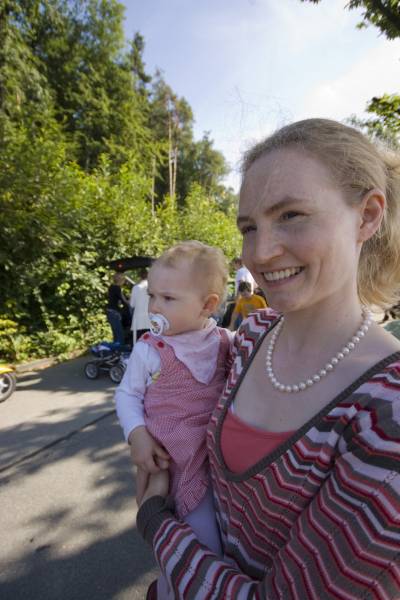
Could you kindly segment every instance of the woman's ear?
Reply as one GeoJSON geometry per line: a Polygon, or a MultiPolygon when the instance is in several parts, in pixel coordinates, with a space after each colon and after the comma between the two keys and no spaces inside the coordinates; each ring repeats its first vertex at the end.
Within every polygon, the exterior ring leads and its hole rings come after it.
{"type": "Polygon", "coordinates": [[[366,193],[362,201],[360,208],[360,221],[358,241],[362,243],[372,237],[379,228],[383,217],[386,204],[386,198],[382,191],[378,189],[373,189],[366,193]]]}
{"type": "Polygon", "coordinates": [[[215,312],[219,304],[220,300],[219,296],[217,294],[213,293],[214,294],[209,294],[206,298],[204,302],[203,309],[205,316],[209,316],[215,312]]]}

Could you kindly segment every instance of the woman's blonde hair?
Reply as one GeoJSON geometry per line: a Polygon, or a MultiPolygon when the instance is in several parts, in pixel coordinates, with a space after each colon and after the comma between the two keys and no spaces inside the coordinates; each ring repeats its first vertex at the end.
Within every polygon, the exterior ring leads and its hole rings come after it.
{"type": "Polygon", "coordinates": [[[377,232],[363,244],[358,269],[358,291],[361,302],[366,305],[373,305],[383,308],[390,306],[399,301],[400,289],[400,157],[392,151],[379,147],[357,130],[333,120],[315,118],[296,122],[282,128],[249,150],[245,155],[242,166],[243,180],[250,167],[258,158],[273,151],[287,147],[296,147],[307,152],[323,163],[329,170],[335,182],[344,192],[348,202],[353,205],[361,201],[366,193],[376,187],[385,194],[387,203],[381,225],[377,232]]]}
{"type": "Polygon", "coordinates": [[[179,267],[182,261],[187,261],[193,273],[193,280],[199,282],[200,287],[204,290],[207,295],[213,293],[217,294],[221,302],[226,298],[227,284],[229,271],[227,259],[223,253],[219,248],[209,246],[201,242],[192,240],[179,243],[164,251],[160,257],[153,262],[150,272],[154,267],[159,266],[179,267]]]}

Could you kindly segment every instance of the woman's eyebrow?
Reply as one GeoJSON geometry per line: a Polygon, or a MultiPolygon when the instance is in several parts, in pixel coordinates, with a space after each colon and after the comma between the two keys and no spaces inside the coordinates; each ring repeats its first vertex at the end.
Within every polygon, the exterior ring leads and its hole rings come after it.
{"type": "MultiPolygon", "coordinates": [[[[268,207],[264,211],[264,215],[269,215],[289,207],[294,204],[303,203],[307,201],[303,198],[298,198],[287,196],[268,207]]],[[[238,215],[237,220],[237,225],[238,227],[245,222],[249,222],[253,217],[246,215],[238,215]]]]}

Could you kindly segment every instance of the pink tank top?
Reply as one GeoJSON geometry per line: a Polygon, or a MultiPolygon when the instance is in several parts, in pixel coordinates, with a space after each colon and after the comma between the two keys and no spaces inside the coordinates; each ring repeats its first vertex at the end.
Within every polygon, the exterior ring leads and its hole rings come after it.
{"type": "Polygon", "coordinates": [[[245,471],[271,452],[290,437],[295,431],[274,432],[266,431],[250,425],[245,422],[234,414],[231,410],[228,410],[222,426],[221,435],[221,449],[224,460],[229,470],[235,473],[240,473],[245,471]]]}

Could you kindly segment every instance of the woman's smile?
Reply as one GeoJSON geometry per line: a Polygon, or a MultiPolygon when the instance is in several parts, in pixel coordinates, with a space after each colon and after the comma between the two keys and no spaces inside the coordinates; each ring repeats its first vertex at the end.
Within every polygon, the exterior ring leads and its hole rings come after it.
{"type": "Polygon", "coordinates": [[[269,284],[274,283],[280,283],[278,284],[289,282],[287,281],[292,280],[299,274],[303,271],[304,267],[290,267],[283,269],[278,270],[266,271],[261,273],[268,285],[269,284]]]}

